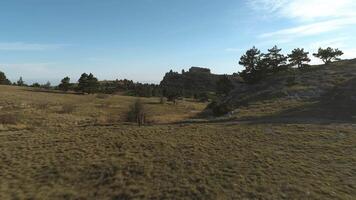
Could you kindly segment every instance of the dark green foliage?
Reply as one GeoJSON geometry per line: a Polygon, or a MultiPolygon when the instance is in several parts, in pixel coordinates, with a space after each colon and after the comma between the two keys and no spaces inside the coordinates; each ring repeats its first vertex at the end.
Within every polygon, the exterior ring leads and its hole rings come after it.
{"type": "Polygon", "coordinates": [[[146,97],[153,97],[153,96],[157,97],[161,95],[161,91],[159,86],[154,84],[146,84],[136,83],[134,88],[133,91],[135,96],[146,97]]]}
{"type": "Polygon", "coordinates": [[[214,116],[220,116],[224,115],[233,110],[233,107],[231,105],[224,103],[220,103],[215,101],[211,103],[210,103],[207,108],[211,110],[212,110],[214,116]]]}
{"type": "Polygon", "coordinates": [[[209,96],[207,92],[202,92],[197,94],[196,95],[195,93],[194,98],[200,101],[201,102],[208,102],[209,100],[209,96]]]}
{"type": "Polygon", "coordinates": [[[300,69],[301,69],[306,65],[303,63],[309,63],[311,61],[309,57],[308,56],[309,52],[305,52],[303,48],[301,49],[299,48],[292,50],[291,54],[288,55],[289,61],[292,64],[290,65],[296,66],[300,69]]]}
{"type": "Polygon", "coordinates": [[[191,67],[187,72],[183,70],[181,75],[180,73],[171,71],[166,73],[163,79],[160,84],[162,91],[164,96],[168,98],[168,100],[173,100],[179,97],[185,97],[189,98],[198,96],[202,93],[216,92],[216,83],[219,79],[220,75],[211,74],[210,69],[197,67],[191,67]]]}
{"type": "Polygon", "coordinates": [[[219,80],[218,79],[216,86],[217,84],[217,88],[216,91],[219,96],[224,96],[228,95],[230,91],[234,88],[234,86],[232,82],[227,75],[222,76],[219,80]]]}
{"type": "Polygon", "coordinates": [[[260,50],[254,47],[248,50],[247,50],[245,54],[240,58],[239,64],[245,67],[245,69],[241,72],[239,74],[244,80],[245,82],[250,83],[255,83],[262,79],[264,75],[266,70],[261,60],[262,56],[260,50]]]}
{"type": "Polygon", "coordinates": [[[22,77],[20,77],[16,84],[18,86],[25,86],[25,82],[23,81],[22,77]]]}
{"type": "Polygon", "coordinates": [[[47,80],[46,84],[41,85],[42,88],[46,89],[50,89],[51,87],[51,83],[48,81],[47,80]]]}
{"type": "Polygon", "coordinates": [[[315,53],[312,55],[320,59],[326,64],[328,64],[334,61],[337,61],[341,59],[339,57],[343,55],[344,53],[340,50],[336,48],[337,49],[334,49],[330,47],[329,47],[325,49],[320,48],[318,49],[318,53],[315,53]]]}
{"type": "Polygon", "coordinates": [[[262,63],[260,63],[261,66],[259,67],[267,67],[268,71],[273,72],[278,72],[282,70],[286,69],[286,65],[287,57],[280,53],[282,49],[280,49],[276,46],[272,47],[274,48],[268,49],[268,54],[263,54],[262,59],[262,63]]]}
{"type": "Polygon", "coordinates": [[[7,79],[6,75],[4,75],[6,74],[0,71],[0,85],[11,85],[11,81],[7,79]]]}
{"type": "Polygon", "coordinates": [[[42,86],[40,84],[36,82],[37,83],[33,83],[30,87],[39,88],[42,86]]]}
{"type": "Polygon", "coordinates": [[[149,84],[135,83],[131,80],[123,79],[125,80],[120,80],[116,79],[115,81],[103,81],[99,82],[99,88],[97,92],[101,93],[110,94],[118,93],[123,92],[128,95],[144,97],[158,97],[162,95],[161,89],[159,85],[153,84],[149,84]]]}
{"type": "Polygon", "coordinates": [[[251,49],[246,51],[246,52],[240,59],[239,64],[245,67],[245,70],[246,74],[252,73],[254,70],[258,70],[258,68],[261,58],[261,51],[254,47],[251,49]]]}
{"type": "Polygon", "coordinates": [[[288,69],[287,61],[287,57],[280,53],[282,49],[280,49],[276,46],[272,47],[274,48],[268,49],[268,53],[264,54],[261,54],[260,50],[254,47],[246,52],[240,59],[239,64],[246,68],[241,72],[239,74],[244,80],[247,83],[253,84],[257,83],[264,78],[269,75],[288,69]]]}
{"type": "Polygon", "coordinates": [[[99,83],[97,78],[91,73],[89,75],[85,73],[83,73],[78,81],[78,83],[77,90],[82,92],[91,94],[97,92],[99,88],[99,83]]]}
{"type": "Polygon", "coordinates": [[[62,79],[60,84],[59,84],[58,88],[63,91],[68,91],[71,87],[70,78],[68,77],[66,77],[62,79]]]}

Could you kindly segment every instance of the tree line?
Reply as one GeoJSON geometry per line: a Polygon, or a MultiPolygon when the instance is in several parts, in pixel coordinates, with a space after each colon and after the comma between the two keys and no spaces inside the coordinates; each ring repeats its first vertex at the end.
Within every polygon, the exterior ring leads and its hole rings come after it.
{"type": "MultiPolygon", "coordinates": [[[[246,83],[255,83],[261,80],[268,75],[272,74],[295,67],[299,69],[304,69],[309,67],[308,63],[312,60],[309,57],[309,52],[307,52],[302,48],[298,48],[294,49],[291,53],[286,56],[281,53],[282,49],[281,49],[276,46],[272,48],[267,50],[267,53],[261,53],[261,51],[255,47],[247,50],[245,54],[241,56],[239,64],[245,67],[243,71],[239,73],[246,83]]],[[[339,57],[344,53],[340,50],[329,47],[325,49],[319,48],[317,53],[314,53],[313,56],[322,60],[326,65],[334,61],[340,60],[339,57]]]]}
{"type": "MultiPolygon", "coordinates": [[[[0,72],[0,84],[7,85],[27,86],[39,88],[51,89],[55,89],[67,92],[72,91],[89,94],[96,93],[115,94],[113,93],[122,92],[127,95],[146,97],[167,97],[171,102],[180,97],[190,97],[205,101],[212,99],[226,96],[235,86],[238,80],[242,79],[244,83],[252,84],[256,83],[268,76],[286,70],[296,68],[302,70],[311,67],[307,64],[312,60],[309,57],[309,53],[302,48],[295,48],[288,56],[281,53],[282,49],[274,46],[265,53],[261,53],[261,51],[255,47],[247,50],[245,54],[241,56],[239,64],[244,66],[244,70],[235,75],[217,75],[211,74],[209,69],[205,68],[193,67],[186,73],[183,69],[181,74],[171,71],[167,73],[159,85],[155,84],[144,84],[125,79],[121,80],[107,81],[100,81],[91,73],[83,73],[74,84],[69,77],[64,77],[58,86],[51,86],[50,81],[45,84],[34,83],[28,86],[23,80],[21,76],[18,81],[13,83],[7,78],[3,72],[0,72]]],[[[317,53],[312,55],[320,59],[326,64],[338,60],[343,53],[341,50],[329,47],[325,49],[319,48],[317,53]]]]}

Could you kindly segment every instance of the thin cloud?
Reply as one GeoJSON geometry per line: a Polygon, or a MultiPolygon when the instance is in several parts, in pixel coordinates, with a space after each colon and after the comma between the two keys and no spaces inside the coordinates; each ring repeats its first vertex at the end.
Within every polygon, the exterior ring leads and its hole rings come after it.
{"type": "Polygon", "coordinates": [[[352,17],[354,18],[344,18],[313,23],[299,26],[291,28],[283,29],[273,32],[266,33],[259,35],[260,38],[273,37],[282,36],[286,36],[299,37],[317,35],[341,29],[347,26],[356,24],[356,17],[352,17]]]}
{"type": "Polygon", "coordinates": [[[71,46],[68,44],[47,44],[29,43],[17,42],[13,42],[11,43],[0,43],[0,50],[3,51],[35,51],[54,50],[59,49],[67,46],[71,46]]]}
{"type": "Polygon", "coordinates": [[[339,1],[331,0],[248,0],[248,6],[254,10],[259,11],[263,11],[271,14],[275,14],[280,17],[285,18],[291,18],[296,19],[302,21],[307,21],[323,19],[327,18],[344,17],[356,16],[354,10],[356,10],[356,2],[353,0],[337,0],[339,1]]]}
{"type": "Polygon", "coordinates": [[[244,51],[244,49],[238,48],[226,48],[225,51],[228,52],[240,52],[244,51]]]}
{"type": "Polygon", "coordinates": [[[339,1],[331,0],[249,0],[248,5],[254,10],[259,12],[263,11],[270,16],[292,20],[298,25],[291,27],[261,34],[257,37],[262,38],[273,37],[271,38],[283,37],[288,39],[302,37],[317,35],[343,29],[356,24],[356,0],[337,0],[339,1]]]}

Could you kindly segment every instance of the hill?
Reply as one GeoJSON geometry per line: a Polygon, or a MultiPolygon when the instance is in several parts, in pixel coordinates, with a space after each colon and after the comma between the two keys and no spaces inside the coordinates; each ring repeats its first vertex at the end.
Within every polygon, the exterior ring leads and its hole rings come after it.
{"type": "Polygon", "coordinates": [[[216,84],[219,79],[222,75],[212,74],[210,69],[206,68],[196,67],[191,67],[186,73],[183,69],[182,73],[175,72],[171,71],[165,74],[163,79],[160,84],[160,85],[163,90],[165,94],[163,95],[168,96],[183,96],[190,97],[197,96],[202,93],[207,93],[211,92],[215,93],[216,89],[216,84]]]}
{"type": "Polygon", "coordinates": [[[312,118],[317,119],[340,120],[354,120],[356,115],[356,60],[345,60],[326,65],[311,66],[308,70],[296,70],[281,72],[265,78],[260,82],[256,84],[246,84],[240,83],[230,95],[221,100],[219,106],[226,107],[230,110],[235,110],[235,116],[240,119],[263,117],[266,119],[281,118],[295,118],[308,120],[312,118]]]}

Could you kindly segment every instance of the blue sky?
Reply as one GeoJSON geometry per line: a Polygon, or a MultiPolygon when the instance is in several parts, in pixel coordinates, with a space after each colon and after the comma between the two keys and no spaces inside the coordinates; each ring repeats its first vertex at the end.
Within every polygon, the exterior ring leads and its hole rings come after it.
{"type": "MultiPolygon", "coordinates": [[[[194,66],[203,66],[211,68],[214,73],[233,73],[242,69],[238,64],[239,57],[249,48],[254,45],[264,51],[276,44],[286,53],[297,47],[303,47],[313,53],[317,48],[330,46],[342,49],[345,53],[344,58],[356,58],[356,2],[352,0],[230,0],[38,0],[1,0],[0,5],[0,71],[4,71],[11,80],[15,81],[21,76],[29,83],[35,81],[44,82],[48,80],[54,83],[68,75],[75,82],[82,72],[92,72],[100,79],[126,78],[144,82],[159,82],[165,73],[171,69],[178,71],[194,66]]],[[[313,58],[313,63],[319,62],[313,58]]]]}

